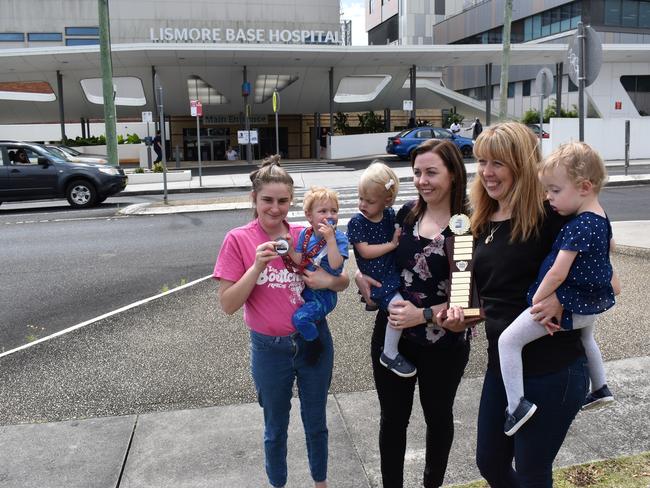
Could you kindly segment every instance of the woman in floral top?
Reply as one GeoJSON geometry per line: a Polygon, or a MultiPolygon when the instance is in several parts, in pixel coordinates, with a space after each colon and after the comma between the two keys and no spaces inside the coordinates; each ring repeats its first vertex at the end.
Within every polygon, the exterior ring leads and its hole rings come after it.
{"type": "MultiPolygon", "coordinates": [[[[442,485],[453,438],[453,402],[469,356],[469,343],[465,332],[452,332],[444,327],[458,322],[462,312],[458,308],[447,309],[447,290],[449,275],[449,264],[444,248],[445,239],[452,235],[447,225],[452,214],[466,213],[466,173],[461,154],[455,145],[448,141],[429,140],[419,146],[413,153],[411,161],[418,198],[404,205],[397,214],[396,221],[403,227],[396,253],[396,262],[401,274],[401,293],[405,300],[394,303],[390,308],[390,319],[394,327],[403,330],[399,351],[417,367],[417,376],[402,379],[380,365],[379,359],[388,317],[384,311],[379,311],[376,318],[371,345],[373,373],[381,410],[379,439],[383,488],[401,488],[403,484],[403,472],[407,430],[412,407],[416,381],[427,427],[423,487],[437,487],[442,485]]],[[[369,300],[369,285],[380,286],[377,282],[358,273],[357,283],[365,299],[369,300]]]]}

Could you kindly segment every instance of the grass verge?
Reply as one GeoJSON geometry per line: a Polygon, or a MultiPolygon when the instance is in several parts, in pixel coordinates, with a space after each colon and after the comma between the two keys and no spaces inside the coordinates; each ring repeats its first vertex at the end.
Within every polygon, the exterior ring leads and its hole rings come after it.
{"type": "MultiPolygon", "coordinates": [[[[650,488],[650,451],[639,455],[595,462],[558,469],[554,471],[554,488],[650,488]]],[[[490,488],[486,481],[478,481],[467,484],[453,485],[453,488],[490,488]]]]}

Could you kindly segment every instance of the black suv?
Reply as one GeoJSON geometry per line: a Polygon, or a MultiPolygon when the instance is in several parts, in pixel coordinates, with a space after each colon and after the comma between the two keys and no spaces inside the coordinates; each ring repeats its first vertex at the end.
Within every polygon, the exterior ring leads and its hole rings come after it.
{"type": "Polygon", "coordinates": [[[71,206],[78,208],[87,208],[101,203],[108,197],[120,192],[126,187],[128,179],[121,168],[106,164],[71,162],[52,152],[40,144],[11,141],[0,141],[0,204],[4,201],[19,201],[58,198],[66,197],[71,206]]]}

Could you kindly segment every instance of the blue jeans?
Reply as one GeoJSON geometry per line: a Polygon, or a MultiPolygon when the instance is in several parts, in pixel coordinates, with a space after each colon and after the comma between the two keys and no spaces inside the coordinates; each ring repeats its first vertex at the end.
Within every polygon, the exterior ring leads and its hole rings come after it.
{"type": "Polygon", "coordinates": [[[318,328],[316,323],[325,319],[328,314],[334,309],[337,303],[337,293],[328,289],[314,290],[307,287],[301,292],[305,303],[296,310],[292,317],[292,323],[296,329],[306,340],[311,341],[318,337],[318,328]]]}
{"type": "Polygon", "coordinates": [[[479,410],[477,445],[477,464],[482,475],[493,488],[549,488],[553,487],[552,464],[564,440],[571,423],[580,409],[588,391],[589,379],[586,358],[582,357],[569,366],[555,373],[533,376],[524,376],[524,389],[527,399],[537,405],[538,409],[529,421],[512,437],[505,436],[503,429],[507,402],[503,383],[498,371],[488,370],[485,376],[479,410]],[[511,466],[514,457],[516,470],[511,466]]]}
{"type": "Polygon", "coordinates": [[[326,321],[318,323],[318,330],[323,346],[323,352],[317,364],[313,366],[307,364],[304,357],[304,339],[297,333],[290,336],[274,337],[251,331],[251,369],[260,405],[264,411],[265,430],[264,435],[265,462],[266,472],[272,487],[283,487],[287,481],[287,436],[290,414],[293,383],[297,379],[302,421],[304,426],[309,464],[312,477],[315,482],[325,481],[327,477],[328,443],[328,431],[326,421],[326,406],[333,365],[333,345],[331,336],[326,321]]]}

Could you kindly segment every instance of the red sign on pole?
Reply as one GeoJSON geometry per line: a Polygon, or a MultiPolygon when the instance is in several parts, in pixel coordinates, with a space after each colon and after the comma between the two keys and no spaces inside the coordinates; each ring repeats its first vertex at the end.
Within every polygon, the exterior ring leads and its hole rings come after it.
{"type": "Polygon", "coordinates": [[[190,100],[190,102],[191,116],[196,117],[201,117],[202,115],[202,102],[201,102],[197,100],[190,100]]]}

